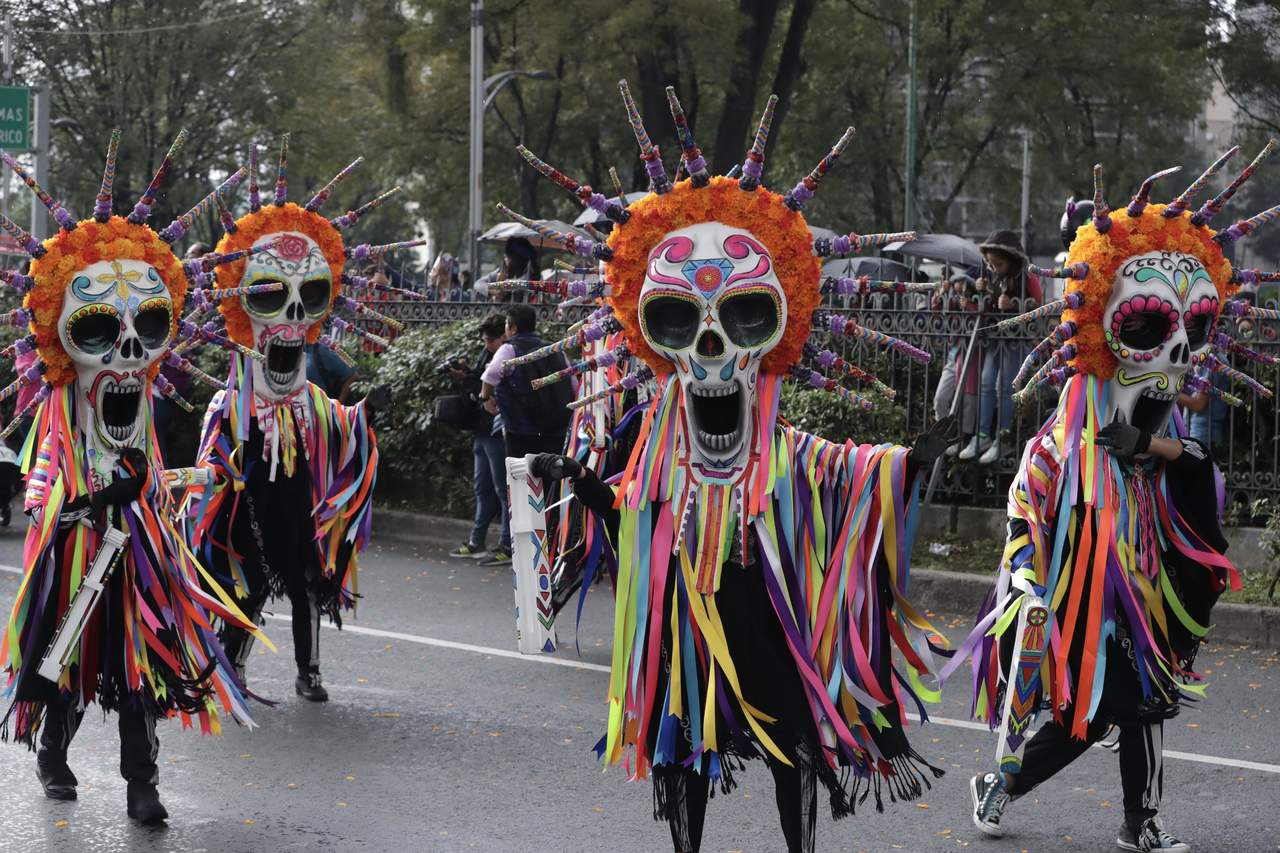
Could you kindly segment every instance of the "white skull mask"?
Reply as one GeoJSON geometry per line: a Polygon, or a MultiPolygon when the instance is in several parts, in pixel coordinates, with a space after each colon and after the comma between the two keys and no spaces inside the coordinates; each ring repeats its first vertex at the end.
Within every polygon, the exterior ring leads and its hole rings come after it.
{"type": "Polygon", "coordinates": [[[262,236],[254,247],[275,242],[277,247],[250,257],[240,283],[244,286],[279,282],[285,285],[281,290],[241,296],[241,303],[251,321],[254,348],[266,357],[263,361],[254,360],[252,367],[255,394],[267,400],[284,400],[292,397],[306,385],[304,346],[308,328],[329,314],[333,281],[330,267],[320,247],[309,236],[294,232],[277,232],[262,236]]]}
{"type": "Polygon", "coordinates": [[[1103,319],[1105,338],[1119,364],[1111,383],[1112,408],[1107,419],[1126,422],[1156,436],[1164,433],[1182,380],[1196,354],[1204,350],[1220,306],[1215,285],[1201,262],[1193,255],[1156,251],[1128,258],[1119,268],[1103,319]]]}
{"type": "Polygon", "coordinates": [[[123,447],[145,448],[146,407],[143,397],[148,369],[165,353],[171,339],[173,307],[168,291],[157,270],[143,261],[124,259],[95,262],[73,274],[58,322],[59,337],[76,371],[81,428],[92,447],[111,458],[123,447]]]}
{"type": "Polygon", "coordinates": [[[713,221],[669,232],[650,254],[639,301],[641,330],[648,345],[673,364],[683,391],[684,420],[691,469],[698,480],[732,482],[743,476],[751,443],[757,380],[762,358],[779,343],[784,331],[787,303],[770,255],[759,240],[748,232],[713,221]]]}

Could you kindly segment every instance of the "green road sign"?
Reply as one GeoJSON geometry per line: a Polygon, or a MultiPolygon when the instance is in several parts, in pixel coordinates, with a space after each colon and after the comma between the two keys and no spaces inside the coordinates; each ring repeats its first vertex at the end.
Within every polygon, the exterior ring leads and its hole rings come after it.
{"type": "Polygon", "coordinates": [[[30,129],[30,90],[26,87],[0,86],[0,149],[12,151],[25,151],[31,148],[30,129]]]}

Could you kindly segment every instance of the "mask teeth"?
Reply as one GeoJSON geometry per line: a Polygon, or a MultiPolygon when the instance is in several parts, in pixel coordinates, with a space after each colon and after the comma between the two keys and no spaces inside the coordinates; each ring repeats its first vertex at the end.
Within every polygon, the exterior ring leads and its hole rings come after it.
{"type": "Polygon", "coordinates": [[[113,206],[113,187],[116,169],[117,154],[122,132],[120,128],[114,128],[111,134],[106,161],[99,191],[95,199],[94,217],[97,222],[104,223],[108,221],[112,214],[113,206]]]}
{"type": "Polygon", "coordinates": [[[66,209],[38,184],[33,176],[7,152],[0,152],[0,159],[16,173],[53,217],[63,231],[70,231],[75,228],[76,220],[66,209]]]}
{"type": "Polygon", "coordinates": [[[382,314],[353,299],[339,295],[334,299],[334,307],[344,309],[358,315],[376,320],[397,332],[403,332],[404,324],[400,321],[382,314]]]}
{"type": "Polygon", "coordinates": [[[843,255],[860,252],[867,248],[877,248],[896,242],[904,242],[914,240],[917,235],[915,231],[866,234],[860,235],[855,232],[831,238],[819,238],[814,240],[814,251],[818,256],[843,255]]]}
{"type": "Polygon", "coordinates": [[[344,363],[347,367],[355,367],[355,361],[330,335],[324,334],[319,338],[319,343],[335,353],[344,363]]]}
{"type": "Polygon", "coordinates": [[[1094,193],[1094,210],[1093,223],[1097,231],[1101,234],[1105,234],[1111,228],[1110,209],[1105,202],[1104,195],[1103,168],[1100,163],[1093,166],[1094,193]]]}
{"type": "Polygon", "coordinates": [[[1213,239],[1223,246],[1230,244],[1235,240],[1246,236],[1258,228],[1280,217],[1280,204],[1252,216],[1246,220],[1242,220],[1215,235],[1213,239]]]}
{"type": "Polygon", "coordinates": [[[1234,146],[1220,157],[1167,206],[1163,213],[1165,217],[1172,218],[1182,214],[1211,178],[1219,172],[1224,166],[1239,150],[1239,146],[1234,146]]]}
{"type": "Polygon", "coordinates": [[[1250,179],[1257,168],[1265,159],[1271,155],[1279,143],[1275,138],[1269,140],[1265,147],[1245,169],[1219,194],[1205,203],[1191,218],[1191,222],[1196,226],[1204,225],[1220,212],[1225,204],[1246,181],[1250,179]]]}
{"type": "Polygon", "coordinates": [[[155,200],[155,196],[171,168],[175,158],[185,145],[189,135],[188,129],[182,128],[170,148],[166,153],[150,183],[128,217],[129,221],[135,224],[144,224],[149,220],[155,200]]]}
{"type": "Polygon", "coordinates": [[[383,349],[388,349],[391,345],[391,341],[383,337],[379,336],[351,323],[340,317],[331,317],[332,326],[339,332],[348,332],[374,344],[383,349]]]}
{"type": "Polygon", "coordinates": [[[800,211],[804,206],[814,195],[821,181],[839,158],[855,134],[855,130],[852,126],[847,128],[842,136],[827,154],[810,173],[792,188],[784,198],[784,202],[791,210],[800,211]]]}
{"type": "Polygon", "coordinates": [[[705,159],[695,141],[693,134],[681,105],[672,86],[667,86],[665,90],[677,133],[678,140],[682,150],[682,164],[695,187],[705,187],[710,179],[705,159]]]}
{"type": "Polygon", "coordinates": [[[651,182],[651,190],[658,194],[664,194],[672,188],[661,159],[660,150],[652,144],[625,79],[620,80],[618,84],[633,132],[641,152],[641,158],[651,182]]]}
{"type": "Polygon", "coordinates": [[[639,370],[624,377],[619,381],[600,391],[583,398],[575,400],[568,404],[568,408],[574,410],[585,407],[614,394],[621,393],[634,389],[643,383],[653,379],[654,375],[652,370],[646,366],[639,370]]]}
{"type": "Polygon", "coordinates": [[[49,398],[53,388],[45,381],[30,402],[20,411],[15,414],[13,419],[0,432],[0,439],[8,438],[24,421],[25,416],[37,409],[39,405],[49,398]]]}
{"type": "Polygon", "coordinates": [[[47,251],[42,244],[38,241],[28,232],[8,217],[0,214],[0,228],[20,244],[25,252],[32,258],[39,258],[44,256],[47,251]]]}
{"type": "Polygon", "coordinates": [[[186,213],[175,219],[157,235],[161,240],[171,244],[181,238],[200,216],[214,207],[220,197],[229,192],[243,180],[248,174],[248,170],[241,167],[212,192],[205,197],[186,213]]]}
{"type": "Polygon", "coordinates": [[[334,188],[345,179],[358,167],[364,162],[364,157],[358,157],[337,174],[308,201],[303,208],[309,212],[315,212],[326,203],[334,188]]]}
{"type": "Polygon", "coordinates": [[[865,411],[873,411],[875,406],[873,401],[839,385],[837,381],[818,372],[802,365],[794,365],[791,369],[792,375],[799,381],[817,389],[833,393],[865,411]]]}
{"type": "Polygon", "coordinates": [[[742,164],[742,176],[739,181],[739,188],[745,191],[753,191],[759,187],[764,167],[764,153],[778,98],[777,94],[771,94],[760,118],[752,144],[742,164]]]}
{"type": "Polygon", "coordinates": [[[1136,217],[1140,216],[1149,202],[1150,193],[1155,181],[1181,170],[1182,166],[1176,166],[1161,171],[1148,177],[1142,184],[1138,192],[1133,198],[1125,210],[1130,217],[1136,217]]]}
{"type": "Polygon", "coordinates": [[[396,186],[374,198],[360,207],[350,210],[345,214],[330,220],[331,224],[339,230],[346,230],[350,228],[364,216],[381,205],[387,199],[401,190],[401,186],[396,186]]]}
{"type": "Polygon", "coordinates": [[[248,189],[249,199],[249,208],[251,213],[257,213],[261,208],[261,202],[260,189],[258,181],[258,146],[256,142],[249,145],[249,185],[248,189]]]}
{"type": "Polygon", "coordinates": [[[286,133],[282,136],[277,171],[277,176],[274,193],[274,204],[279,207],[287,203],[288,189],[287,166],[288,147],[290,134],[286,133]]]}
{"type": "Polygon", "coordinates": [[[532,380],[531,385],[534,390],[538,390],[549,385],[567,378],[580,375],[593,370],[614,365],[630,356],[628,348],[623,344],[614,349],[580,361],[554,373],[532,380]]]}

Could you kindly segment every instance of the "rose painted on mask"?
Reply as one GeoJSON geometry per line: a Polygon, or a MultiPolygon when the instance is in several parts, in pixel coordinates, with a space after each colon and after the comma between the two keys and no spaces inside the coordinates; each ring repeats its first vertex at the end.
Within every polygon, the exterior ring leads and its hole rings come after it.
{"type": "Polygon", "coordinates": [[[310,247],[308,241],[298,235],[285,235],[278,236],[278,244],[277,253],[284,260],[294,262],[300,261],[308,254],[310,247]]]}

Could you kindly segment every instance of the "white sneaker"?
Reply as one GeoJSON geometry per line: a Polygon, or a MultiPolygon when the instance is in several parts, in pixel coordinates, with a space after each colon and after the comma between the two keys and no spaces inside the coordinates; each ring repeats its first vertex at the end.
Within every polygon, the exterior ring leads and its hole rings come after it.
{"type": "Polygon", "coordinates": [[[970,781],[971,800],[974,808],[971,814],[971,821],[981,832],[990,837],[999,838],[1005,834],[1005,830],[1001,825],[1002,814],[1011,799],[1005,788],[1002,775],[998,773],[976,774],[970,781]]]}
{"type": "Polygon", "coordinates": [[[978,455],[982,448],[980,442],[980,437],[975,435],[967,445],[963,449],[959,451],[958,458],[965,461],[974,459],[978,455]]]}
{"type": "Polygon", "coordinates": [[[1137,828],[1131,828],[1126,821],[1122,826],[1117,841],[1117,846],[1122,850],[1149,853],[1156,850],[1165,853],[1190,853],[1191,847],[1164,830],[1157,816],[1146,820],[1137,828]]]}
{"type": "Polygon", "coordinates": [[[955,457],[963,447],[962,440],[960,440],[946,448],[945,455],[949,457],[955,457]]]}
{"type": "Polygon", "coordinates": [[[997,439],[992,441],[988,447],[978,460],[979,464],[988,465],[997,462],[1000,456],[1000,441],[997,439]]]}

